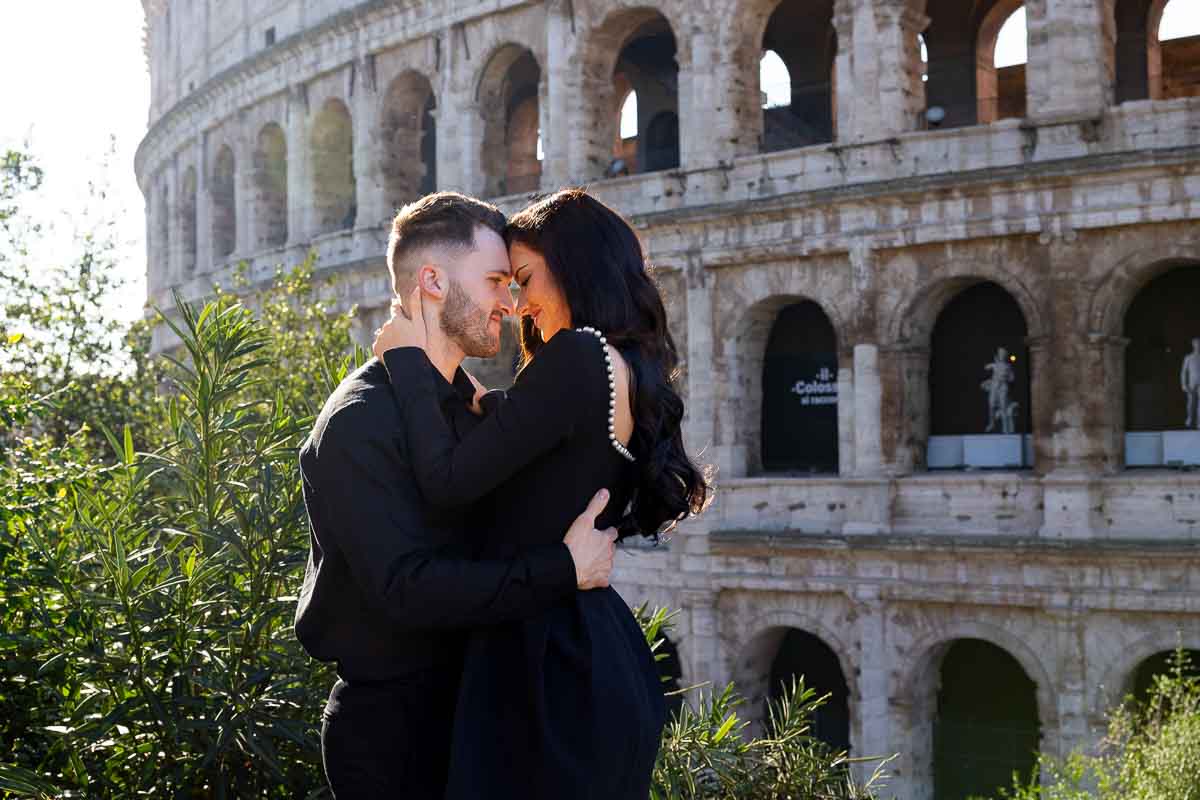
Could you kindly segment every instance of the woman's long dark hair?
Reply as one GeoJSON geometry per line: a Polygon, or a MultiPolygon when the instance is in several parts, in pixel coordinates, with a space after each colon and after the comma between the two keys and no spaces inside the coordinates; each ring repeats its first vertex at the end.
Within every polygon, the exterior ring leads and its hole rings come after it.
{"type": "MultiPolygon", "coordinates": [[[[505,235],[507,244],[518,242],[541,254],[563,293],[575,327],[591,326],[604,333],[609,343],[618,348],[631,369],[630,397],[635,426],[630,445],[638,473],[631,511],[619,526],[623,534],[637,532],[651,537],[704,508],[709,493],[707,479],[684,451],[681,428],[684,404],[672,385],[677,377],[678,353],[666,323],[666,314],[661,295],[648,272],[640,242],[630,225],[617,213],[580,189],[564,189],[519,212],[509,220],[505,235]]],[[[521,319],[520,339],[525,364],[544,342],[530,317],[521,319]]]]}

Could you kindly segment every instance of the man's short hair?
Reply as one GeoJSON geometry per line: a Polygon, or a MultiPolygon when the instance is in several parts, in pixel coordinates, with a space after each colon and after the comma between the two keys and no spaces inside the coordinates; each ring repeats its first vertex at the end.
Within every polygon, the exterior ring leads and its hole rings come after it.
{"type": "Polygon", "coordinates": [[[506,220],[504,214],[492,204],[454,192],[443,191],[427,195],[402,207],[394,218],[388,243],[387,262],[394,292],[402,298],[411,288],[409,281],[420,264],[413,262],[430,247],[461,248],[473,248],[476,227],[483,227],[503,236],[506,220]]]}

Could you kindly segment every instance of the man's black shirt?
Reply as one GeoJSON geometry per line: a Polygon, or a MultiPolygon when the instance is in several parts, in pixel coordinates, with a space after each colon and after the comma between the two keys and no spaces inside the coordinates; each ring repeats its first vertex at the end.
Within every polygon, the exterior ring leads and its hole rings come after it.
{"type": "MultiPolygon", "coordinates": [[[[465,528],[468,510],[439,511],[424,502],[411,472],[399,407],[383,364],[374,358],[343,381],[327,401],[300,453],[304,498],[310,522],[311,551],[296,615],[295,632],[308,653],[321,661],[337,661],[339,676],[349,681],[385,681],[409,676],[442,665],[458,669],[467,628],[532,616],[576,589],[575,566],[565,544],[532,548],[507,561],[473,561],[465,528]]],[[[460,369],[453,387],[434,369],[443,409],[460,439],[474,422],[466,404],[474,391],[470,381],[460,369]]]]}

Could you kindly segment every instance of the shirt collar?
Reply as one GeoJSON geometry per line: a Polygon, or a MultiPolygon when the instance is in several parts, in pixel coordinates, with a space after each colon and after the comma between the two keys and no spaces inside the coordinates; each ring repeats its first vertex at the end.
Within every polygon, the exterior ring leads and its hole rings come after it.
{"type": "Polygon", "coordinates": [[[437,368],[431,365],[430,367],[433,372],[435,386],[439,402],[443,404],[455,401],[460,401],[469,405],[474,400],[475,390],[474,385],[462,367],[457,368],[454,375],[453,383],[447,382],[444,377],[437,368]]]}

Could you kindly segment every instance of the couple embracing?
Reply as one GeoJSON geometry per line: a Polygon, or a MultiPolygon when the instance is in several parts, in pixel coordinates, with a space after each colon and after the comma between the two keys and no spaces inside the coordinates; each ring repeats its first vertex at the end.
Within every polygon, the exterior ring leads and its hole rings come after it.
{"type": "Polygon", "coordinates": [[[303,487],[311,528],[311,551],[296,617],[296,635],[313,658],[336,663],[338,677],[322,717],[322,752],[327,778],[337,800],[364,798],[579,798],[646,800],[665,718],[663,691],[650,651],[626,603],[608,584],[616,538],[652,534],[703,508],[709,487],[681,444],[682,401],[670,383],[678,360],[661,297],[650,277],[638,239],[626,220],[582,190],[563,190],[506,219],[494,206],[455,193],[434,193],[403,208],[394,220],[386,256],[394,293],[392,318],[377,332],[373,359],[345,379],[328,399],[300,453],[303,487]],[[464,358],[497,355],[503,317],[514,313],[511,282],[518,284],[523,366],[511,390],[487,392],[460,367],[464,358]]]}

